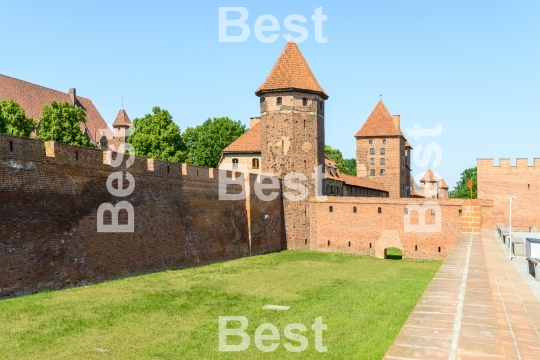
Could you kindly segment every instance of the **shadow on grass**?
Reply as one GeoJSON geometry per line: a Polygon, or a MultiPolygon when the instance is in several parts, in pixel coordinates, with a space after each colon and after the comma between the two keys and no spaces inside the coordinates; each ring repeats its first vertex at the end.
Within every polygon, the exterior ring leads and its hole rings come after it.
{"type": "Polygon", "coordinates": [[[402,252],[400,249],[396,248],[389,248],[385,250],[385,259],[392,260],[401,260],[402,258],[402,252]]]}

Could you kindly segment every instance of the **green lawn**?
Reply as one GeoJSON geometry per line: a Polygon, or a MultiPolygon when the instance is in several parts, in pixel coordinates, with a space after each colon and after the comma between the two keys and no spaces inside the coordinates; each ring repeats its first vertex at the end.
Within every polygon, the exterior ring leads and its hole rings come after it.
{"type": "MultiPolygon", "coordinates": [[[[0,358],[5,359],[310,359],[381,359],[440,265],[441,261],[397,260],[381,260],[367,256],[307,251],[285,251],[195,268],[164,272],[118,280],[85,287],[44,293],[0,301],[0,358]],[[250,347],[244,352],[218,352],[218,316],[245,316],[249,322],[250,347]],[[263,323],[273,323],[280,331],[279,349],[269,353],[260,352],[252,339],[256,328],[263,323]],[[299,343],[283,337],[284,326],[291,323],[302,323],[307,329],[308,349],[299,353],[288,352],[284,347],[285,342],[297,347],[299,343]],[[325,353],[316,351],[311,323],[320,315],[328,328],[323,333],[323,344],[329,350],[325,353]],[[290,311],[270,311],[261,309],[264,304],[291,305],[290,311]]],[[[230,337],[227,343],[236,344],[239,338],[230,337]]],[[[231,322],[229,328],[237,327],[239,323],[231,322]]]]}

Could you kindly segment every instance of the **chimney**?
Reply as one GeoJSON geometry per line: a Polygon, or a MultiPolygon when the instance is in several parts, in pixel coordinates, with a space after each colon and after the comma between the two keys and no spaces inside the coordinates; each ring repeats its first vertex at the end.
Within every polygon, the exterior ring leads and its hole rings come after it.
{"type": "Polygon", "coordinates": [[[393,123],[396,129],[399,130],[400,130],[400,115],[392,115],[393,123]]]}
{"type": "Polygon", "coordinates": [[[251,117],[250,120],[250,129],[252,128],[260,122],[260,117],[251,117]]]}
{"type": "Polygon", "coordinates": [[[75,105],[76,103],[76,89],[74,88],[70,88],[69,91],[68,95],[69,95],[72,105],[75,105]]]}

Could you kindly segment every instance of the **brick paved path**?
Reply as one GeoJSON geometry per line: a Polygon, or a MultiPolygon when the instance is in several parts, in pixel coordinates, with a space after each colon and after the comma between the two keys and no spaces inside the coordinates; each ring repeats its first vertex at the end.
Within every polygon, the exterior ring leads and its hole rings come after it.
{"type": "Polygon", "coordinates": [[[385,359],[515,359],[540,359],[540,304],[521,277],[506,257],[498,244],[493,231],[483,230],[482,234],[463,234],[429,285],[385,356],[385,359]]]}

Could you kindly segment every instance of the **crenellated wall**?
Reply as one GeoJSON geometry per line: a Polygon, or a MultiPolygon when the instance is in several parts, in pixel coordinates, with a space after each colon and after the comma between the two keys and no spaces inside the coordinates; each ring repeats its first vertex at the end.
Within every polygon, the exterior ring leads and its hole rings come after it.
{"type": "Polygon", "coordinates": [[[514,166],[509,158],[500,158],[498,167],[494,165],[494,159],[477,159],[478,187],[478,199],[493,199],[493,210],[483,214],[483,227],[494,229],[497,223],[509,224],[509,196],[515,196],[512,206],[512,226],[517,231],[529,231],[530,227],[540,228],[540,216],[538,216],[540,209],[540,159],[534,158],[530,167],[528,158],[517,158],[514,166]]]}
{"type": "MultiPolygon", "coordinates": [[[[0,298],[45,290],[56,289],[167,269],[181,268],[284,249],[284,231],[281,195],[273,201],[262,201],[253,195],[253,185],[249,195],[245,200],[219,200],[219,177],[238,178],[242,174],[136,157],[132,165],[126,169],[127,154],[118,169],[111,167],[106,153],[100,150],[0,135],[0,298]],[[97,209],[103,203],[115,204],[121,200],[128,201],[134,208],[134,233],[97,233],[97,209]],[[116,171],[128,172],[135,178],[135,189],[126,197],[114,197],[106,188],[107,176],[116,171]],[[261,213],[269,215],[266,219],[261,218],[261,213]]],[[[128,213],[120,210],[119,224],[128,223],[128,213]]],[[[240,185],[227,185],[228,193],[239,193],[240,185]]],[[[110,224],[111,212],[105,212],[104,223],[110,224]]],[[[253,184],[257,176],[251,174],[249,182],[253,184]]],[[[129,184],[124,175],[124,189],[129,184]]]]}

